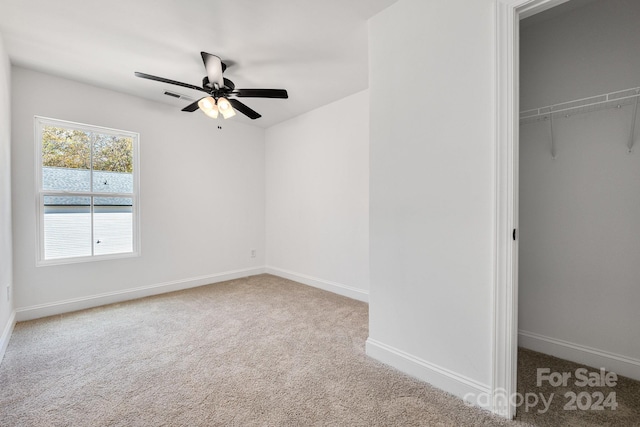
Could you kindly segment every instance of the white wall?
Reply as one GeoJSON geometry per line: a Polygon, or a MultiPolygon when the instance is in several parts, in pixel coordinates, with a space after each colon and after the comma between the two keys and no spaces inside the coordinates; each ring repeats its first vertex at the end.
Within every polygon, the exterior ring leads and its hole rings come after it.
{"type": "Polygon", "coordinates": [[[369,354],[460,396],[469,393],[488,392],[491,379],[494,225],[495,21],[493,0],[456,1],[446,0],[401,0],[370,20],[370,95],[371,99],[370,202],[370,262],[371,266],[369,354]]]}
{"type": "Polygon", "coordinates": [[[231,121],[218,123],[199,114],[183,113],[172,107],[20,68],[13,67],[12,134],[14,269],[16,306],[19,319],[55,313],[97,304],[201,284],[262,271],[265,262],[264,225],[265,194],[264,185],[264,131],[255,127],[242,125],[231,121]],[[132,131],[140,133],[140,174],[142,257],[44,267],[35,267],[36,242],[34,164],[34,115],[49,117],[132,131]],[[250,258],[251,248],[257,249],[257,258],[250,258]],[[157,285],[161,287],[150,289],[138,289],[157,285]],[[217,124],[223,124],[223,130],[217,130],[217,124]]]}
{"type": "MultiPolygon", "coordinates": [[[[520,125],[520,194],[519,327],[522,332],[520,345],[598,367],[605,366],[623,375],[640,378],[640,337],[637,326],[640,322],[640,250],[640,158],[637,147],[632,155],[626,151],[634,106],[619,108],[556,119],[554,125],[558,159],[553,160],[550,153],[549,122],[520,125]]],[[[640,86],[640,59],[637,48],[640,44],[640,3],[632,0],[602,0],[572,12],[523,29],[521,56],[529,71],[521,76],[522,92],[535,96],[536,107],[611,91],[640,86]],[[535,69],[543,76],[532,74],[535,69]]],[[[640,141],[640,128],[635,140],[640,141]]]]}
{"type": "Polygon", "coordinates": [[[266,209],[267,271],[276,274],[362,300],[367,300],[369,285],[369,214],[368,210],[369,194],[369,91],[363,91],[272,127],[266,131],[266,209]]]}
{"type": "Polygon", "coordinates": [[[0,360],[1,362],[13,325],[13,305],[12,298],[7,299],[6,287],[12,284],[12,261],[11,198],[11,120],[10,105],[11,83],[11,68],[8,56],[5,50],[2,37],[0,34],[0,360]]]}

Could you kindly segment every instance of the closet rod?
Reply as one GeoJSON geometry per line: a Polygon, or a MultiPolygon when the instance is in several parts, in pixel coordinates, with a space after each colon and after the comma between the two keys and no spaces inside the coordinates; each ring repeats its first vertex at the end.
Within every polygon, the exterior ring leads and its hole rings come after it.
{"type": "Polygon", "coordinates": [[[549,119],[550,116],[557,117],[563,116],[567,117],[573,114],[579,114],[602,109],[620,107],[633,104],[640,96],[640,88],[632,88],[624,90],[575,100],[524,111],[520,113],[520,124],[527,124],[549,119]]]}

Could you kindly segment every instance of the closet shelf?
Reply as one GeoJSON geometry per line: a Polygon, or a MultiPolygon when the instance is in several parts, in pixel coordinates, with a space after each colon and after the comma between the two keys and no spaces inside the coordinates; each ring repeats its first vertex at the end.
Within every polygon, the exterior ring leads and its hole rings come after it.
{"type": "Polygon", "coordinates": [[[590,112],[593,111],[611,108],[621,108],[627,105],[634,105],[640,94],[640,87],[638,87],[576,100],[525,111],[520,112],[520,124],[527,124],[536,122],[590,112]]]}

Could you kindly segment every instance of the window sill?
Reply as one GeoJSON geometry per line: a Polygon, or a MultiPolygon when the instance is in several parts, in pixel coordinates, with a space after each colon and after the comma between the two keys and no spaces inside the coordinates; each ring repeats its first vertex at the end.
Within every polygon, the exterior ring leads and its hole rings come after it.
{"type": "Polygon", "coordinates": [[[37,260],[36,267],[43,267],[61,265],[82,263],[103,261],[139,257],[141,252],[137,252],[121,253],[117,254],[101,255],[67,258],[63,258],[44,260],[37,260]]]}

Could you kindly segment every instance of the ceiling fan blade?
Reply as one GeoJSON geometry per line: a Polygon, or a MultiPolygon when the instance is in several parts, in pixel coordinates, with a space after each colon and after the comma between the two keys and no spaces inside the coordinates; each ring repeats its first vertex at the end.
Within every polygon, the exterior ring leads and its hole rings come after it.
{"type": "Polygon", "coordinates": [[[234,108],[235,109],[248,117],[253,120],[257,119],[261,117],[261,115],[252,109],[241,102],[235,99],[231,98],[229,101],[234,108]]]}
{"type": "Polygon", "coordinates": [[[268,98],[280,98],[284,99],[288,98],[288,94],[286,90],[282,89],[238,89],[231,93],[238,97],[245,97],[268,98]]]}
{"type": "Polygon", "coordinates": [[[200,99],[190,104],[182,109],[181,111],[188,112],[193,112],[200,108],[199,107],[198,103],[200,100],[200,99]]]}
{"type": "Polygon", "coordinates": [[[200,87],[193,85],[172,80],[143,73],[135,72],[135,76],[142,78],[161,82],[171,84],[188,88],[208,93],[207,91],[200,87]]]}
{"type": "Polygon", "coordinates": [[[224,86],[223,75],[222,77],[223,69],[223,65],[221,59],[217,56],[205,52],[201,52],[202,59],[204,63],[205,68],[207,72],[207,75],[211,84],[217,84],[219,88],[224,86]]]}

